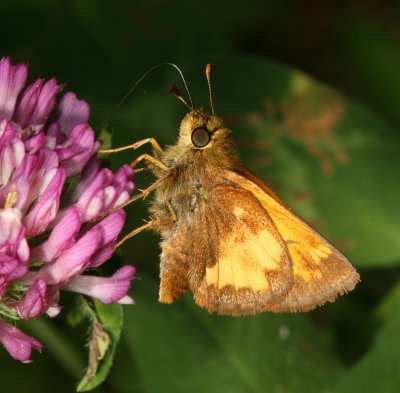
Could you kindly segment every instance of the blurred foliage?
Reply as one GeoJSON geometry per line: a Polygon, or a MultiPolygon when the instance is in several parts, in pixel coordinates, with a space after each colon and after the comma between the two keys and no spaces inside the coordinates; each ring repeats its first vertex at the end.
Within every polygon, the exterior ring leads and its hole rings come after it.
{"type": "MultiPolygon", "coordinates": [[[[234,132],[235,141],[244,163],[270,184],[292,206],[340,248],[360,271],[362,280],[354,292],[311,313],[295,315],[266,314],[238,319],[210,315],[193,305],[190,294],[172,306],[157,304],[158,250],[156,235],[145,233],[125,244],[119,256],[136,265],[141,279],[133,282],[132,293],[137,305],[124,308],[125,326],[109,378],[93,392],[137,393],[202,391],[217,392],[399,392],[400,386],[399,372],[400,320],[400,187],[397,174],[400,162],[400,52],[399,3],[395,1],[254,1],[228,3],[205,1],[195,4],[184,0],[98,1],[23,0],[1,4],[1,54],[30,63],[30,75],[54,76],[91,104],[93,127],[99,127],[135,80],[154,64],[171,60],[182,67],[196,105],[209,106],[203,66],[209,61],[215,65],[214,85],[216,110],[234,132]]],[[[67,323],[67,305],[61,319],[36,321],[25,325],[46,347],[30,366],[16,363],[0,350],[2,391],[73,392],[84,373],[86,326],[71,328],[67,323]]],[[[173,144],[185,107],[165,93],[168,83],[182,84],[174,70],[162,67],[149,76],[108,121],[106,141],[111,133],[113,146],[125,145],[152,135],[163,144],[173,144]]],[[[147,215],[143,201],[128,209],[127,231],[139,225],[147,215]]],[[[132,151],[110,158],[113,167],[132,160],[132,151]]],[[[141,189],[153,178],[142,172],[136,176],[141,189]]]]}

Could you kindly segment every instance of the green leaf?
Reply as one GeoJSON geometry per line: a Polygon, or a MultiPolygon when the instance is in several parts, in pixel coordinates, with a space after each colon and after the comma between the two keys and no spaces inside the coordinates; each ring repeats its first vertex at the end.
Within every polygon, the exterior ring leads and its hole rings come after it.
{"type": "Polygon", "coordinates": [[[103,382],[107,376],[113,363],[113,359],[117,345],[119,341],[121,333],[123,316],[121,304],[106,305],[96,300],[94,300],[95,308],[92,315],[92,326],[91,337],[89,343],[89,364],[85,375],[82,379],[77,388],[77,392],[92,390],[103,382]]]}
{"type": "Polygon", "coordinates": [[[135,355],[135,362],[143,378],[142,384],[148,392],[232,392],[256,392],[275,391],[294,392],[298,391],[319,392],[329,389],[343,372],[339,363],[329,352],[329,347],[324,339],[304,315],[285,315],[267,314],[237,318],[212,315],[194,305],[190,294],[181,301],[172,305],[157,304],[158,281],[147,274],[142,276],[138,293],[135,298],[137,305],[126,310],[126,339],[131,350],[135,355]]]}
{"type": "Polygon", "coordinates": [[[339,393],[361,392],[370,393],[380,392],[385,393],[400,392],[400,375],[398,371],[398,367],[400,363],[400,337],[399,333],[400,329],[400,291],[398,285],[387,297],[379,308],[377,316],[382,318],[381,323],[383,325],[374,340],[372,347],[358,363],[353,368],[353,369],[341,378],[339,383],[334,392],[339,393]]]}

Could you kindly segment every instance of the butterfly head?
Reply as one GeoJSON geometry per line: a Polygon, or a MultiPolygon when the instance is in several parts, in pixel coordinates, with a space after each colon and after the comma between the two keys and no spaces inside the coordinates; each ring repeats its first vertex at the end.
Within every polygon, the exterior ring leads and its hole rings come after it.
{"type": "Polygon", "coordinates": [[[179,138],[180,143],[195,150],[202,150],[211,148],[223,138],[224,138],[228,131],[223,125],[222,119],[208,112],[202,108],[198,109],[195,109],[189,112],[183,119],[181,123],[179,138]]]}
{"type": "Polygon", "coordinates": [[[209,89],[211,112],[201,108],[195,108],[190,100],[191,105],[184,99],[175,86],[170,86],[170,92],[186,105],[190,110],[182,120],[177,144],[172,147],[171,155],[174,157],[174,162],[177,160],[187,163],[191,162],[191,167],[197,163],[206,167],[214,167],[231,169],[238,165],[238,159],[229,136],[230,130],[224,126],[222,119],[214,114],[214,109],[211,82],[211,74],[212,68],[209,63],[206,67],[206,75],[209,89]]]}
{"type": "Polygon", "coordinates": [[[227,138],[225,137],[229,132],[229,130],[223,127],[223,122],[221,118],[217,117],[214,113],[213,97],[212,93],[211,80],[212,66],[207,63],[206,70],[206,75],[208,84],[211,109],[211,113],[210,113],[202,108],[194,108],[190,94],[189,96],[191,105],[183,98],[176,86],[172,85],[169,88],[170,92],[190,109],[190,111],[183,119],[180,127],[179,144],[184,147],[193,150],[203,150],[208,149],[216,145],[220,141],[227,138]]]}

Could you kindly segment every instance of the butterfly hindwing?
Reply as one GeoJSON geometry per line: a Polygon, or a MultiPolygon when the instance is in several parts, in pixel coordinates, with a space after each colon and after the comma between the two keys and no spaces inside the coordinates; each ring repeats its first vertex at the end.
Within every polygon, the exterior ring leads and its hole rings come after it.
{"type": "Polygon", "coordinates": [[[286,246],[268,214],[251,192],[228,184],[220,184],[199,200],[195,212],[188,229],[199,242],[188,247],[189,280],[195,301],[198,305],[205,307],[211,312],[233,315],[253,314],[271,309],[271,306],[284,297],[292,284],[290,260],[286,246]]]}
{"type": "Polygon", "coordinates": [[[352,290],[359,280],[359,275],[347,259],[332,245],[293,212],[270,191],[268,187],[253,175],[252,180],[237,173],[226,170],[225,175],[226,179],[252,193],[268,213],[281,236],[285,242],[290,255],[292,269],[293,283],[286,296],[275,303],[271,310],[277,312],[292,311],[307,311],[328,301],[333,301],[337,296],[352,290]],[[254,177],[258,183],[253,182],[254,177]]]}

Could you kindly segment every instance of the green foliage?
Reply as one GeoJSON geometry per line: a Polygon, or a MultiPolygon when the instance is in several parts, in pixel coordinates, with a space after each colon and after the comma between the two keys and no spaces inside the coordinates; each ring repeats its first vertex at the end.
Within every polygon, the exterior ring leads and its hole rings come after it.
{"type": "MultiPolygon", "coordinates": [[[[182,67],[196,105],[208,107],[208,96],[203,65],[213,62],[215,108],[231,129],[243,163],[270,184],[284,200],[343,251],[360,271],[362,280],[355,291],[311,313],[298,315],[264,314],[256,317],[232,318],[209,315],[194,305],[190,293],[174,305],[157,304],[158,258],[157,236],[144,232],[124,245],[122,252],[125,262],[136,264],[140,279],[133,282],[132,294],[137,305],[124,307],[125,325],[118,348],[122,317],[121,307],[96,304],[98,334],[88,338],[81,314],[67,314],[72,307],[66,306],[60,318],[26,322],[23,329],[44,343],[44,352],[29,365],[17,364],[0,348],[2,391],[30,392],[35,390],[71,393],[84,374],[85,340],[89,340],[89,349],[99,349],[79,389],[98,393],[207,392],[395,392],[400,391],[399,364],[400,291],[398,284],[400,276],[400,189],[397,172],[400,166],[399,67],[400,61],[398,19],[394,6],[372,12],[368,6],[359,14],[360,1],[354,9],[315,2],[310,5],[288,1],[231,2],[228,13],[224,2],[204,2],[193,11],[190,1],[165,2],[160,0],[111,3],[103,0],[76,2],[26,0],[2,3],[1,54],[10,55],[14,61],[29,61],[31,74],[54,76],[91,104],[93,128],[100,126],[131,85],[146,70],[159,62],[172,61],[182,67]],[[337,88],[328,87],[293,67],[298,66],[337,88]],[[271,61],[266,57],[283,60],[291,66],[271,61]]],[[[185,108],[166,93],[166,85],[176,83],[185,95],[176,71],[162,67],[148,77],[110,119],[101,137],[106,145],[121,146],[149,136],[156,137],[162,145],[174,143],[185,108]]],[[[127,232],[147,219],[146,203],[138,202],[128,209],[127,232]]],[[[109,156],[114,168],[148,149],[143,146],[140,151],[109,156]]],[[[140,172],[137,176],[138,188],[144,188],[153,178],[140,172]]]]}
{"type": "Polygon", "coordinates": [[[393,392],[397,390],[400,385],[400,376],[398,372],[398,367],[400,360],[399,348],[400,346],[400,338],[399,334],[400,326],[400,297],[399,287],[398,285],[390,296],[389,294],[390,302],[381,312],[383,319],[382,321],[383,325],[374,340],[373,348],[340,380],[335,391],[338,393],[343,393],[360,391],[368,393],[371,392],[393,392]]]}

